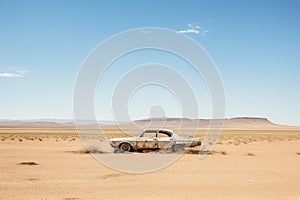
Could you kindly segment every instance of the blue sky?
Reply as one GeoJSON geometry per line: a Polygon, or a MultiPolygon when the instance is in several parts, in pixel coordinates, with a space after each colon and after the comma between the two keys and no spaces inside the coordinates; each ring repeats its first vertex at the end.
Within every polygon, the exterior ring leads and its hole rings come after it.
{"type": "MultiPolygon", "coordinates": [[[[1,93],[0,104],[0,118],[9,119],[52,118],[73,118],[72,99],[74,83],[81,64],[93,48],[107,38],[125,30],[142,27],[161,27],[180,31],[192,29],[191,33],[185,33],[204,47],[218,67],[223,80],[226,93],[226,117],[247,116],[266,117],[276,123],[296,125],[300,125],[300,44],[299,1],[143,1],[6,1],[0,0],[0,89],[1,93]],[[196,28],[201,25],[201,29],[196,28]]],[[[138,109],[130,105],[133,118],[138,118],[147,115],[150,103],[144,104],[138,93],[135,100],[140,102],[138,109]]],[[[100,104],[95,106],[98,117],[102,119],[110,119],[109,110],[105,110],[100,104]]],[[[204,109],[199,117],[205,118],[210,116],[210,109],[204,109]]],[[[204,108],[210,107],[208,99],[204,97],[206,103],[200,104],[204,108]]],[[[170,116],[176,116],[176,112],[170,108],[170,116]]],[[[141,54],[139,58],[142,63],[144,57],[141,54]]],[[[146,58],[156,58],[152,54],[146,58]]],[[[148,89],[155,93],[153,87],[148,89]]],[[[138,54],[132,59],[138,58],[138,54]]]]}

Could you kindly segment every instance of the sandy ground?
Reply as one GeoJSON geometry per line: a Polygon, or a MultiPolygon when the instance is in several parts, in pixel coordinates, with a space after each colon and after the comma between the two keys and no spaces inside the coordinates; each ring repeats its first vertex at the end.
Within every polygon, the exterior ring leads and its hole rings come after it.
{"type": "MultiPolygon", "coordinates": [[[[45,130],[35,129],[34,133],[26,134],[29,130],[19,129],[1,129],[0,134],[0,199],[63,199],[67,200],[88,199],[225,199],[279,199],[300,200],[300,130],[286,131],[270,131],[264,135],[258,130],[246,133],[233,131],[228,131],[221,137],[212,154],[201,160],[198,154],[186,153],[177,161],[170,166],[159,171],[143,174],[129,174],[113,170],[101,164],[89,154],[84,153],[80,140],[74,135],[65,130],[47,130],[51,133],[57,131],[56,135],[47,134],[45,130]],[[34,162],[38,165],[26,165],[26,162],[34,162]],[[59,135],[60,131],[69,133],[59,135]]],[[[134,153],[123,156],[146,156],[149,154],[134,153]]]]}

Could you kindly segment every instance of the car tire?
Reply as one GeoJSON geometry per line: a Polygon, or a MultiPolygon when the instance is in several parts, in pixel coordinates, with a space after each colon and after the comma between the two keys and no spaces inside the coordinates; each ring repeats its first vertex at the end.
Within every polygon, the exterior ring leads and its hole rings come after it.
{"type": "Polygon", "coordinates": [[[128,143],[121,143],[119,147],[120,151],[123,153],[127,152],[131,152],[132,150],[132,148],[130,144],[128,143]]]}
{"type": "Polygon", "coordinates": [[[175,144],[173,147],[173,151],[176,152],[183,152],[184,150],[184,145],[180,144],[175,144]]]}

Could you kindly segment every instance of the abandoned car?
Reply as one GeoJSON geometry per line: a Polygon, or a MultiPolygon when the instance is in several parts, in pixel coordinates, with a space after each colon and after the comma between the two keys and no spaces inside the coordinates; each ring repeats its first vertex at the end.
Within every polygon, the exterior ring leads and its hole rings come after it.
{"type": "Polygon", "coordinates": [[[171,130],[165,129],[158,130],[144,130],[135,137],[121,138],[116,138],[110,139],[110,144],[115,150],[115,152],[119,151],[124,152],[129,152],[147,150],[160,150],[162,149],[171,150],[175,152],[179,152],[184,151],[184,147],[191,147],[200,146],[201,142],[200,138],[193,138],[187,137],[189,138],[179,136],[171,130]]]}

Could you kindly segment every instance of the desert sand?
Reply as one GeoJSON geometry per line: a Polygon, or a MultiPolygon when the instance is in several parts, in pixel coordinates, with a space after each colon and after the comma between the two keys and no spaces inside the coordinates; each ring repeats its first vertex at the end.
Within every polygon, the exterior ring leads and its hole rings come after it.
{"type": "MultiPolygon", "coordinates": [[[[217,199],[286,199],[295,200],[300,198],[300,128],[289,128],[279,127],[273,128],[235,129],[225,128],[217,144],[211,153],[203,159],[199,159],[197,148],[187,151],[173,164],[159,171],[142,174],[132,174],[120,172],[103,165],[85,150],[73,127],[13,127],[0,127],[0,199],[62,199],[66,200],[89,199],[217,199]]],[[[121,135],[117,130],[110,129],[111,137],[117,137],[121,135]]],[[[131,153],[123,156],[148,155],[139,153],[131,153]]],[[[204,141],[204,130],[197,133],[204,141]]]]}

